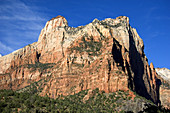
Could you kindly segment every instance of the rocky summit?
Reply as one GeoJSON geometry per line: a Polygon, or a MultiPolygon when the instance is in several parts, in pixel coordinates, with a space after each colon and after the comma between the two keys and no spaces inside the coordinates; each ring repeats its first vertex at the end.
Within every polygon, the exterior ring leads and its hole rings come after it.
{"type": "Polygon", "coordinates": [[[116,19],[109,18],[102,20],[95,19],[90,23],[84,26],[75,27],[69,27],[66,19],[62,16],[58,16],[48,21],[40,33],[38,41],[28,45],[7,55],[0,57],[0,89],[12,89],[21,92],[29,89],[27,87],[33,86],[40,96],[44,96],[46,95],[52,98],[56,98],[60,95],[66,95],[75,94],[83,90],[87,90],[88,89],[93,90],[97,88],[101,91],[108,93],[119,91],[132,91],[152,101],[157,104],[159,103],[159,89],[160,81],[157,76],[158,76],[152,63],[149,65],[144,52],[144,45],[142,40],[135,29],[130,26],[128,17],[124,16],[117,17],[116,19]]]}

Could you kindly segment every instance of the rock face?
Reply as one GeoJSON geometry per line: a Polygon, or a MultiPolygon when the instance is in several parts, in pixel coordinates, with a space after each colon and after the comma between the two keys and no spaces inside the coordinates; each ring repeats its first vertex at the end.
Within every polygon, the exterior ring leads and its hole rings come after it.
{"type": "Polygon", "coordinates": [[[170,82],[170,70],[166,68],[157,68],[155,69],[159,76],[161,76],[161,78],[163,78],[165,80],[170,82]]]}
{"type": "Polygon", "coordinates": [[[156,68],[156,72],[158,73],[158,76],[162,83],[161,87],[160,88],[160,96],[161,104],[165,107],[170,109],[170,70],[166,68],[156,68]]]}
{"type": "Polygon", "coordinates": [[[36,88],[41,89],[40,94],[41,96],[47,95],[55,99],[59,95],[67,95],[79,92],[81,90],[98,88],[108,93],[120,90],[124,90],[125,91],[130,89],[143,96],[151,100],[157,104],[159,101],[159,86],[156,72],[152,63],[150,66],[144,53],[144,47],[142,39],[138,35],[136,30],[130,26],[128,17],[122,16],[118,17],[115,19],[108,18],[104,20],[100,21],[96,19],[87,25],[76,27],[78,28],[69,27],[65,18],[61,16],[57,16],[46,23],[40,34],[38,41],[14,52],[0,58],[0,89],[11,89],[18,90],[36,82],[36,88]]]}

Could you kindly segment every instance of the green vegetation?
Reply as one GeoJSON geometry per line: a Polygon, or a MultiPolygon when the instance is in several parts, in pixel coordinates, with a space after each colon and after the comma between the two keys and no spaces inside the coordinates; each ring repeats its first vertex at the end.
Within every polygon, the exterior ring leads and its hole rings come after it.
{"type": "Polygon", "coordinates": [[[41,72],[49,68],[51,68],[56,64],[54,63],[45,63],[35,62],[35,64],[28,64],[24,67],[30,68],[28,69],[33,69],[30,71],[36,71],[37,69],[41,72]]]}
{"type": "Polygon", "coordinates": [[[84,64],[72,63],[72,65],[78,67],[82,67],[83,69],[84,65],[84,64]]]}
{"type": "Polygon", "coordinates": [[[40,94],[42,91],[45,84],[46,86],[47,81],[48,83],[50,79],[51,81],[51,75],[47,75],[47,77],[43,78],[38,81],[34,82],[30,81],[27,81],[31,84],[23,88],[16,91],[16,92],[21,93],[22,92],[34,94],[40,94]]]}
{"type": "MultiPolygon", "coordinates": [[[[37,70],[39,70],[39,72],[46,72],[47,69],[51,68],[56,64],[54,63],[45,63],[35,62],[35,64],[28,64],[17,66],[14,67],[15,70],[17,70],[17,69],[22,67],[30,69],[31,72],[33,72],[37,70]]],[[[7,73],[5,74],[9,74],[11,73],[7,73]]],[[[50,73],[50,71],[47,72],[50,73]]]]}
{"type": "Polygon", "coordinates": [[[9,75],[10,75],[10,73],[6,73],[4,74],[0,74],[0,76],[9,75]]]}
{"type": "Polygon", "coordinates": [[[170,84],[167,82],[162,82],[162,86],[165,88],[170,89],[170,84]]]}
{"type": "Polygon", "coordinates": [[[104,22],[106,21],[102,21],[99,23],[105,27],[105,28],[109,28],[112,27],[117,28],[121,26],[123,25],[120,23],[119,23],[115,25],[112,25],[108,23],[104,22]]]}
{"type": "MultiPolygon", "coordinates": [[[[58,96],[58,98],[54,99],[47,97],[48,96],[42,97],[38,96],[37,94],[25,92],[20,93],[12,91],[13,90],[0,90],[0,112],[4,113],[13,112],[22,112],[26,113],[33,112],[57,112],[61,113],[66,112],[72,113],[73,112],[79,112],[77,113],[84,112],[88,113],[109,112],[125,112],[129,105],[128,106],[128,102],[130,102],[134,104],[132,100],[128,97],[128,92],[119,91],[114,93],[106,93],[103,91],[99,91],[99,89],[95,89],[90,93],[88,93],[88,90],[84,90],[76,94],[67,96],[58,96]],[[85,97],[89,96],[89,98],[85,97]]],[[[147,112],[151,111],[155,113],[158,112],[168,112],[168,110],[162,109],[157,107],[150,104],[146,104],[147,108],[143,110],[147,112]],[[150,109],[150,108],[154,108],[155,109],[150,109]]],[[[137,105],[140,103],[136,104],[137,105]]]]}
{"type": "Polygon", "coordinates": [[[92,56],[96,56],[100,54],[101,54],[100,51],[100,50],[102,46],[102,42],[100,41],[95,41],[93,40],[93,36],[87,37],[90,39],[86,41],[85,38],[85,36],[83,36],[81,40],[83,42],[79,43],[79,45],[72,48],[71,47],[71,51],[75,50],[81,53],[82,52],[87,52],[90,53],[88,54],[92,56]]]}
{"type": "Polygon", "coordinates": [[[16,91],[20,93],[21,92],[25,92],[33,94],[39,94],[42,90],[43,89],[42,86],[44,84],[47,82],[46,79],[42,79],[38,81],[30,84],[30,85],[16,91]]]}

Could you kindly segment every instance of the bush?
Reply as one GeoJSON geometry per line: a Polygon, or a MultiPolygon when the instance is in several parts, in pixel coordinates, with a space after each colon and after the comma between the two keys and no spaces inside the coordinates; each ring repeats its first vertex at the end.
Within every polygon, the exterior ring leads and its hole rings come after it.
{"type": "Polygon", "coordinates": [[[44,63],[44,64],[39,62],[35,62],[35,64],[27,64],[27,66],[26,67],[30,69],[32,69],[32,71],[36,71],[34,70],[39,69],[40,73],[41,72],[49,68],[51,68],[56,64],[54,63],[44,63]]]}
{"type": "MultiPolygon", "coordinates": [[[[122,104],[126,104],[126,100],[123,99],[119,96],[116,95],[120,94],[126,96],[126,93],[122,91],[120,91],[113,93],[106,94],[106,93],[99,91],[98,87],[97,89],[96,89],[92,91],[92,95],[88,95],[91,97],[86,101],[83,101],[83,98],[88,94],[88,90],[84,90],[76,94],[63,97],[64,96],[60,96],[56,99],[53,99],[46,96],[47,97],[41,97],[37,95],[30,93],[25,92],[21,93],[14,92],[13,91],[9,90],[0,90],[0,95],[2,96],[2,94],[9,94],[7,97],[7,101],[4,101],[4,96],[2,97],[0,99],[0,112],[14,112],[19,109],[22,110],[19,112],[91,112],[115,112],[117,111],[122,112],[120,111],[124,112],[123,109],[121,109],[122,104]],[[24,102],[20,103],[21,99],[24,102]],[[14,94],[10,93],[13,92],[13,93],[14,94]],[[8,96],[11,95],[12,94],[12,96],[8,96]],[[25,98],[24,96],[25,94],[25,98]]],[[[169,112],[168,110],[157,107],[156,105],[148,104],[148,108],[144,109],[144,111],[152,111],[152,108],[154,108],[154,111],[165,112],[169,112]]],[[[133,102],[132,100],[129,102],[133,102]]],[[[127,102],[129,101],[128,99],[127,102]]]]}
{"type": "Polygon", "coordinates": [[[86,52],[90,54],[88,55],[95,56],[102,54],[99,52],[101,49],[102,45],[101,41],[95,41],[93,40],[93,36],[91,36],[90,35],[89,40],[85,40],[85,36],[83,36],[81,40],[82,42],[78,44],[80,45],[71,48],[70,50],[73,51],[74,50],[81,53],[82,52],[86,52]]]}

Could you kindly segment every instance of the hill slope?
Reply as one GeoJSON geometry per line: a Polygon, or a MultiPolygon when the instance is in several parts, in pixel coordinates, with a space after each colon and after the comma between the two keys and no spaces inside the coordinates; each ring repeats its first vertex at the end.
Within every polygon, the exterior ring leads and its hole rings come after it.
{"type": "Polygon", "coordinates": [[[9,90],[0,90],[0,112],[49,112],[79,112],[84,113],[91,112],[89,113],[108,112],[118,112],[122,113],[129,112],[140,113],[138,112],[155,113],[168,113],[169,111],[160,107],[158,107],[151,102],[142,97],[138,95],[136,95],[136,97],[132,99],[127,90],[127,92],[121,91],[110,93],[101,92],[97,89],[93,90],[83,90],[76,94],[63,97],[64,96],[59,96],[58,98],[54,99],[50,98],[46,96],[45,97],[41,97],[31,92],[30,93],[26,92],[19,93],[9,90]]]}

